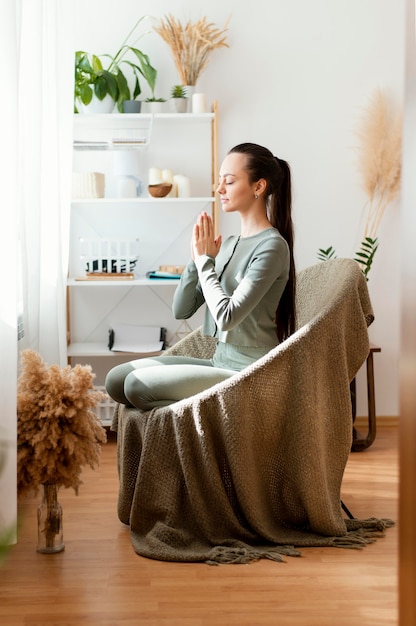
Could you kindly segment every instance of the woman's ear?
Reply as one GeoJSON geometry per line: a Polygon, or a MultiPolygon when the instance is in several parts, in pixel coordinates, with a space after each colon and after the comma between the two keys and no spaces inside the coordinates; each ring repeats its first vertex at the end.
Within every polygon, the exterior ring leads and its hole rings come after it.
{"type": "Polygon", "coordinates": [[[264,178],[260,178],[255,184],[255,194],[258,195],[262,195],[265,191],[267,187],[267,183],[265,179],[264,178]]]}

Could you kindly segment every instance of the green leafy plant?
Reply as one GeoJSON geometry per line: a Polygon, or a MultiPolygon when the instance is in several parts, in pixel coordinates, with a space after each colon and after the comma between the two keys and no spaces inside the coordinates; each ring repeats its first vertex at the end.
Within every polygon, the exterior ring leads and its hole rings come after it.
{"type": "Polygon", "coordinates": [[[368,274],[371,268],[373,262],[374,256],[378,248],[378,239],[374,238],[366,237],[361,243],[360,250],[356,252],[355,258],[353,259],[359,263],[366,279],[368,280],[368,274]]]}
{"type": "Polygon", "coordinates": [[[144,101],[149,102],[160,102],[162,103],[167,101],[163,98],[157,98],[153,96],[148,98],[144,101]]]}
{"type": "MultiPolygon", "coordinates": [[[[5,527],[2,522],[0,530],[0,566],[2,565],[16,536],[16,523],[11,524],[9,527],[5,527]]],[[[6,464],[8,449],[11,443],[4,439],[0,438],[0,475],[1,475],[6,464]]],[[[3,437],[3,433],[0,429],[0,433],[3,437]]]]}
{"type": "Polygon", "coordinates": [[[172,87],[171,93],[171,97],[174,98],[187,98],[187,91],[185,86],[181,85],[176,85],[172,87]]]}
{"type": "MultiPolygon", "coordinates": [[[[359,264],[366,279],[368,282],[368,275],[374,259],[375,254],[378,248],[378,239],[376,238],[365,237],[365,238],[361,243],[360,249],[355,254],[354,260],[359,264]]],[[[328,249],[319,248],[317,256],[318,260],[322,261],[326,261],[332,258],[336,258],[336,252],[332,245],[328,249]]]]}
{"type": "Polygon", "coordinates": [[[81,101],[85,106],[90,103],[94,94],[101,102],[107,94],[112,98],[121,113],[123,101],[137,98],[141,91],[140,79],[143,78],[149,86],[153,95],[157,76],[157,71],[151,64],[149,57],[136,47],[127,43],[144,18],[138,20],[114,56],[106,53],[100,56],[83,51],[76,51],[75,56],[74,111],[78,112],[77,101],[81,101]],[[133,97],[132,97],[127,78],[121,68],[123,64],[132,70],[134,80],[133,97]],[[108,59],[108,65],[104,68],[103,59],[108,59]],[[129,53],[133,56],[133,61],[126,58],[129,53]]]}
{"type": "Polygon", "coordinates": [[[318,260],[322,261],[326,261],[332,258],[336,258],[335,250],[331,245],[329,248],[325,249],[319,249],[318,252],[318,260]]]}

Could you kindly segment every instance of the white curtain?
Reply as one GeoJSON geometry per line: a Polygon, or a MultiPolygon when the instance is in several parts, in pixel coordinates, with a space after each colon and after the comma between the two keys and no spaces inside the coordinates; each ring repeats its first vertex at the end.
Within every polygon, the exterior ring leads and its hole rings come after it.
{"type": "Polygon", "coordinates": [[[24,325],[25,336],[22,345],[37,350],[46,362],[64,365],[66,361],[65,282],[67,275],[72,146],[73,82],[74,65],[71,38],[71,0],[21,0],[21,23],[20,54],[18,71],[19,83],[19,188],[20,195],[23,279],[24,325]]]}
{"type": "Polygon", "coordinates": [[[1,348],[0,369],[0,387],[1,401],[0,424],[0,545],[15,540],[14,532],[16,517],[16,376],[17,358],[17,179],[16,175],[17,157],[17,85],[16,74],[17,58],[15,10],[14,0],[5,0],[1,10],[0,29],[0,50],[2,59],[7,59],[7,63],[3,63],[3,85],[8,87],[3,90],[0,120],[2,143],[3,147],[7,147],[2,159],[1,170],[1,189],[0,218],[2,238],[0,249],[0,272],[2,291],[0,302],[0,344],[1,348]]]}
{"type": "Polygon", "coordinates": [[[67,270],[68,253],[70,192],[72,163],[73,61],[71,0],[2,0],[0,11],[0,43],[2,54],[3,95],[1,114],[3,156],[1,168],[2,172],[0,224],[2,235],[0,250],[0,268],[2,283],[2,296],[0,300],[0,342],[1,348],[0,371],[1,408],[0,417],[0,542],[16,519],[16,388],[19,350],[29,347],[39,352],[46,362],[64,365],[66,361],[65,283],[67,270]],[[17,320],[19,313],[23,322],[24,338],[17,342],[17,320]]]}

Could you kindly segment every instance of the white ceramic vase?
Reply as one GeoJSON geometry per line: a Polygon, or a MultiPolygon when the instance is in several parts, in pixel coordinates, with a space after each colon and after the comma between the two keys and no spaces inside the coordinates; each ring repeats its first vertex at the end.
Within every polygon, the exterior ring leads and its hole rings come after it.
{"type": "Polygon", "coordinates": [[[112,113],[114,109],[115,103],[109,94],[106,95],[103,100],[99,100],[94,93],[90,104],[85,105],[78,99],[76,103],[79,114],[99,114],[112,113]]]}
{"type": "Polygon", "coordinates": [[[196,86],[194,85],[184,85],[185,90],[186,88],[187,104],[187,112],[192,112],[192,97],[196,90],[196,86]]]}

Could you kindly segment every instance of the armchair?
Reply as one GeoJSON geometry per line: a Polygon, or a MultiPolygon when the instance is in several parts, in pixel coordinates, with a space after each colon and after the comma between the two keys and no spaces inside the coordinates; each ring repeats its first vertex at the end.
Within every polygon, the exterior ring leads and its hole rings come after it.
{"type": "MultiPolygon", "coordinates": [[[[119,479],[118,515],[121,521],[129,526],[134,550],[144,556],[167,561],[203,561],[209,563],[249,562],[261,558],[280,560],[286,555],[297,556],[299,547],[320,546],[361,547],[375,540],[393,521],[373,518],[366,520],[344,519],[341,507],[341,484],[352,441],[352,414],[349,384],[369,353],[368,326],[374,318],[365,279],[356,262],[349,259],[336,259],[317,264],[300,272],[297,279],[297,309],[298,329],[292,336],[253,364],[229,379],[203,392],[169,406],[146,412],[117,405],[112,428],[117,431],[119,479]]],[[[188,354],[210,358],[214,348],[213,339],[201,336],[199,328],[169,349],[166,354],[188,354]]]]}

